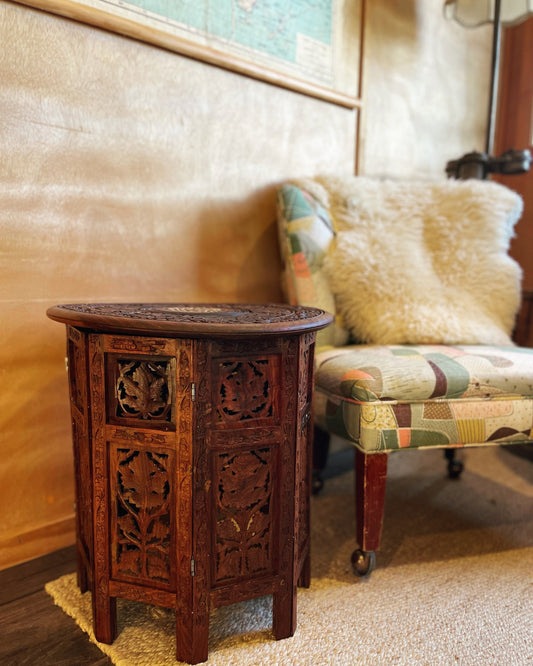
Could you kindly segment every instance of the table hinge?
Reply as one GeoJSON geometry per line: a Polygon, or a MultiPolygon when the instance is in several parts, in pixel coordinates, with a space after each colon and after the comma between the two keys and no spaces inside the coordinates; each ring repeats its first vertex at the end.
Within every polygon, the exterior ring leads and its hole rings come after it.
{"type": "Polygon", "coordinates": [[[196,383],[193,382],[191,385],[191,398],[192,402],[195,402],[196,398],[196,383]]]}
{"type": "Polygon", "coordinates": [[[304,431],[311,418],[311,412],[309,409],[303,416],[301,422],[301,428],[302,432],[304,431]]]}
{"type": "Polygon", "coordinates": [[[194,558],[195,557],[191,558],[190,567],[191,576],[194,577],[195,575],[195,562],[194,558]]]}

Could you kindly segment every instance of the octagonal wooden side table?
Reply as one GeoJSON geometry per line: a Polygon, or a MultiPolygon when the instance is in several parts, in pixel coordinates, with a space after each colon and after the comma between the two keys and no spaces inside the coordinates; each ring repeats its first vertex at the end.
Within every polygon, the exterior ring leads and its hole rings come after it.
{"type": "Polygon", "coordinates": [[[81,591],[91,590],[96,640],[111,644],[116,634],[116,597],[176,608],[177,659],[194,664],[208,659],[209,608],[269,594],[273,594],[273,632],[276,639],[292,636],[296,627],[296,587],[310,585],[309,521],[314,344],[316,331],[332,322],[329,314],[313,308],[281,305],[162,304],[74,304],[49,308],[48,317],[67,325],[67,348],[76,482],[78,583],[81,591]]]}

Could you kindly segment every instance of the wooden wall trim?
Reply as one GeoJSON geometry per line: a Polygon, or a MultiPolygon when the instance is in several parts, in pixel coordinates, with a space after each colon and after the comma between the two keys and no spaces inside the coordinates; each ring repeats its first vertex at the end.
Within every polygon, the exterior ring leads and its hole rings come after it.
{"type": "Polygon", "coordinates": [[[50,552],[57,550],[75,543],[75,523],[74,514],[68,517],[30,530],[16,535],[10,535],[0,538],[0,570],[13,566],[50,552]]]}
{"type": "MultiPolygon", "coordinates": [[[[74,543],[72,446],[67,386],[64,367],[65,335],[58,325],[45,319],[46,308],[60,303],[136,301],[273,302],[281,300],[279,247],[275,222],[275,187],[289,178],[337,171],[353,173],[356,112],[188,58],[14,2],[0,2],[0,81],[0,108],[4,169],[0,169],[0,214],[3,339],[0,364],[8,391],[0,394],[4,465],[0,472],[0,503],[3,509],[3,526],[0,532],[0,570],[74,543]]],[[[344,69],[352,65],[355,84],[359,29],[344,69]]]]}
{"type": "Polygon", "coordinates": [[[272,84],[351,109],[360,107],[360,99],[351,95],[262,66],[229,53],[201,45],[147,25],[143,25],[114,14],[71,0],[17,0],[19,3],[56,14],[130,37],[177,53],[272,84]]]}

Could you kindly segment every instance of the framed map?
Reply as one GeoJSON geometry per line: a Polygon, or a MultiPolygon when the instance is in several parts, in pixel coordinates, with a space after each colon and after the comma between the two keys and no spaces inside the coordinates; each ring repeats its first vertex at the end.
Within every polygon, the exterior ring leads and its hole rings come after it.
{"type": "Polygon", "coordinates": [[[357,98],[361,0],[228,0],[18,0],[26,4],[132,37],[259,79],[352,108],[360,105],[357,98]],[[349,58],[351,70],[345,65],[349,58]]]}

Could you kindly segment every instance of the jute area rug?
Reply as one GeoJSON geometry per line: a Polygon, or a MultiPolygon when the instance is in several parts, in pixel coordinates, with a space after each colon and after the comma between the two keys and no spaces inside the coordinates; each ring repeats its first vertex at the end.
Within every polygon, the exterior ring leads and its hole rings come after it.
{"type": "MultiPolygon", "coordinates": [[[[274,642],[271,632],[271,599],[267,597],[214,610],[211,617],[209,664],[261,665],[266,664],[367,664],[413,664],[516,665],[533,663],[533,463],[503,447],[464,451],[465,471],[458,482],[447,479],[442,451],[406,451],[390,456],[383,544],[374,574],[367,580],[357,579],[351,572],[350,555],[355,546],[351,452],[337,452],[345,465],[312,503],[312,583],[310,589],[298,591],[298,627],[294,638],[274,642]]],[[[141,604],[118,601],[118,637],[112,646],[97,644],[117,666],[158,666],[175,665],[175,628],[173,612],[141,604]]],[[[90,593],[79,594],[73,573],[48,584],[46,588],[60,607],[75,619],[95,643],[91,627],[90,593]]]]}

